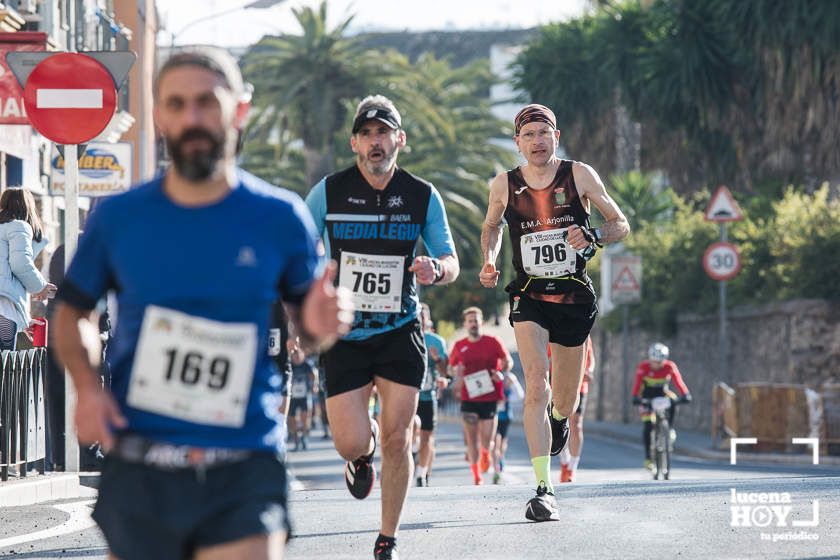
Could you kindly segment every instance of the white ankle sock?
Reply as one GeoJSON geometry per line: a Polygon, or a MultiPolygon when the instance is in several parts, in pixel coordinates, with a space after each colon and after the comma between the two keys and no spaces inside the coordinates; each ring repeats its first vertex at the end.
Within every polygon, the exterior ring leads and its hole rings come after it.
{"type": "Polygon", "coordinates": [[[568,450],[568,447],[564,447],[562,451],[560,453],[560,458],[561,464],[568,464],[570,461],[570,454],[568,450]]]}

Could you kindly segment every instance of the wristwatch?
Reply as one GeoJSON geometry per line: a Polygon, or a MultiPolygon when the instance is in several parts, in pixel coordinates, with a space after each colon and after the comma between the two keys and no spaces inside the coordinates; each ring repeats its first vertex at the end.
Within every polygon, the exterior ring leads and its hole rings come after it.
{"type": "Polygon", "coordinates": [[[432,264],[434,271],[435,275],[433,283],[437,283],[441,281],[445,274],[442,265],[438,259],[432,259],[432,264]]]}

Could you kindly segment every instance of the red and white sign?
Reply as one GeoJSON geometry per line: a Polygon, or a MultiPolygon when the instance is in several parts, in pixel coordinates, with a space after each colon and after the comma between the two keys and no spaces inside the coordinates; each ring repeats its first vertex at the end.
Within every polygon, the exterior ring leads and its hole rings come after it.
{"type": "Polygon", "coordinates": [[[24,90],[24,101],[31,125],[47,138],[59,144],[78,144],[87,142],[99,135],[109,123],[116,109],[116,86],[108,70],[99,62],[91,57],[76,53],[60,53],[45,59],[34,68],[28,78],[24,90]]]}
{"type": "Polygon", "coordinates": [[[6,60],[6,53],[20,51],[44,51],[48,34],[40,32],[9,32],[0,34],[0,124],[29,125],[23,99],[23,93],[22,88],[8,66],[6,60]]]}
{"type": "Polygon", "coordinates": [[[739,272],[741,268],[741,262],[740,255],[736,246],[727,242],[716,242],[709,246],[704,254],[703,261],[703,265],[706,272],[712,279],[720,281],[725,281],[733,279],[739,272]]]}
{"type": "Polygon", "coordinates": [[[641,257],[632,255],[622,255],[612,257],[611,264],[611,299],[617,303],[629,303],[639,301],[641,297],[642,261],[641,257]]]}
{"type": "Polygon", "coordinates": [[[707,221],[724,222],[738,221],[743,220],[743,213],[729,190],[726,186],[721,185],[712,197],[706,210],[704,216],[707,221]]]}

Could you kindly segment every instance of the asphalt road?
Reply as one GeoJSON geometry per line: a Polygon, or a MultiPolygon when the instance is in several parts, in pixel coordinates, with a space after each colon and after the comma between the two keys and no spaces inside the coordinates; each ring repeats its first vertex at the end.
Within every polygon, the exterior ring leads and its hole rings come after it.
{"type": "MultiPolygon", "coordinates": [[[[655,481],[641,468],[642,454],[638,438],[624,442],[588,435],[576,483],[557,485],[557,498],[563,512],[561,522],[534,524],[524,520],[525,503],[533,494],[532,475],[521,425],[510,428],[512,437],[503,485],[473,486],[457,424],[442,424],[439,428],[439,449],[429,488],[412,488],[404,513],[399,542],[402,558],[444,559],[593,558],[602,559],[710,558],[719,559],[764,558],[840,558],[840,468],[827,466],[745,465],[679,457],[674,463],[671,481],[655,481]],[[735,522],[751,526],[733,526],[733,490],[739,499],[756,503],[738,503],[735,522]],[[765,503],[777,499],[783,503],[765,503]]],[[[286,558],[370,558],[379,523],[379,490],[362,502],[351,498],[343,485],[342,464],[329,441],[320,440],[317,430],[307,451],[289,453],[296,486],[290,505],[295,525],[295,536],[287,550],[286,558]]],[[[0,557],[29,558],[106,558],[106,550],[102,537],[89,520],[90,499],[5,509],[0,527],[0,557]]]]}

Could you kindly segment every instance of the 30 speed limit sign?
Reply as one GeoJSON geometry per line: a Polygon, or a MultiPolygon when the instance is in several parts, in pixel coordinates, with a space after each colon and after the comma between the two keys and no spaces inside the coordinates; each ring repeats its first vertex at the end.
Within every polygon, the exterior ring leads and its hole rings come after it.
{"type": "Polygon", "coordinates": [[[705,252],[703,260],[703,265],[706,272],[713,280],[724,281],[730,280],[736,276],[741,268],[741,262],[739,253],[736,246],[730,243],[724,242],[716,242],[709,246],[705,252]]]}

